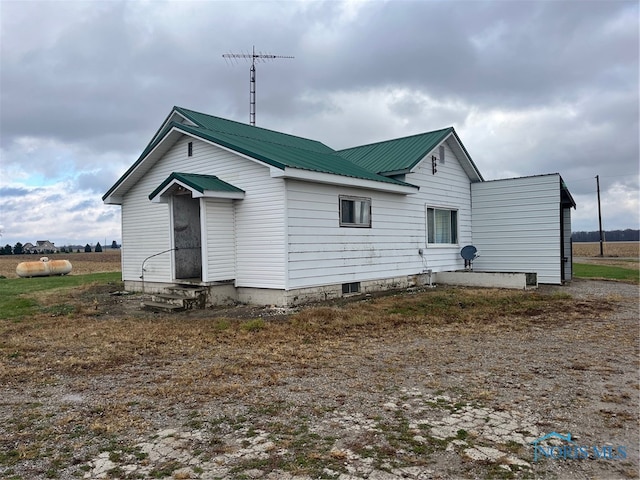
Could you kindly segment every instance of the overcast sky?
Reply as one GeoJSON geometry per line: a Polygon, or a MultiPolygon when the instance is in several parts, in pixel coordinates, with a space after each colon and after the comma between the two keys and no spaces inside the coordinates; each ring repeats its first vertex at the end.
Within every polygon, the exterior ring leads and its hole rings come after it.
{"type": "Polygon", "coordinates": [[[257,64],[257,125],[318,140],[333,148],[343,148],[453,126],[485,179],[560,172],[579,206],[573,213],[573,231],[598,229],[596,174],[600,179],[604,229],[639,228],[639,1],[436,1],[306,2],[14,1],[0,0],[0,156],[0,224],[2,245],[48,239],[57,245],[120,241],[120,207],[103,205],[101,197],[137,158],[174,105],[249,123],[249,62],[226,62],[221,54],[257,52],[296,57],[257,64]]]}

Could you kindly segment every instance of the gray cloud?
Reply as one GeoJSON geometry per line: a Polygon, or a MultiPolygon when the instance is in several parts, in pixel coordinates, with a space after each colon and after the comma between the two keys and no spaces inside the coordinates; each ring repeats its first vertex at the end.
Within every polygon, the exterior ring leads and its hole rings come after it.
{"type": "Polygon", "coordinates": [[[0,197],[20,197],[27,194],[29,191],[28,189],[21,187],[0,187],[0,197]]]}
{"type": "MultiPolygon", "coordinates": [[[[7,193],[55,184],[65,186],[64,196],[76,189],[99,196],[133,163],[174,104],[245,122],[249,119],[249,62],[225,62],[222,53],[249,52],[253,44],[261,52],[296,57],[257,63],[257,124],[313,138],[337,149],[454,125],[486,178],[560,171],[575,195],[590,195],[590,180],[598,173],[610,175],[612,183],[603,182],[612,195],[620,195],[619,187],[638,198],[638,105],[639,9],[637,1],[403,2],[31,2],[0,2],[1,107],[0,113],[3,183],[0,192],[2,212],[13,212],[7,193]]],[[[4,235],[13,227],[3,218],[4,235]]],[[[110,231],[120,227],[112,221],[110,231]]]]}

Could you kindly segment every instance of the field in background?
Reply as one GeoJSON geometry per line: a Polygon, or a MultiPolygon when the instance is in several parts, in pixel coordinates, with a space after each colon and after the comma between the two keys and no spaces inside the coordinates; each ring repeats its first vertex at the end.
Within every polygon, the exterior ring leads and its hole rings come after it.
{"type": "MultiPolygon", "coordinates": [[[[617,257],[638,258],[640,254],[640,242],[604,242],[603,247],[604,256],[613,257],[617,257]]],[[[600,255],[600,246],[599,242],[575,242],[572,244],[573,254],[574,257],[595,257],[600,255]]]]}
{"type": "Polygon", "coordinates": [[[113,249],[105,249],[105,251],[98,253],[93,252],[89,253],[80,253],[62,254],[62,253],[43,255],[12,255],[0,256],[0,275],[9,278],[19,278],[16,274],[16,268],[20,262],[33,261],[39,261],[40,256],[46,256],[51,260],[69,260],[72,265],[72,270],[71,275],[78,275],[108,272],[117,272],[121,271],[120,254],[120,250],[113,249]]]}
{"type": "Polygon", "coordinates": [[[611,242],[602,244],[604,256],[600,258],[600,242],[591,242],[587,243],[575,242],[573,246],[574,275],[579,278],[604,279],[617,280],[636,284],[640,282],[639,272],[640,242],[611,242]]]}
{"type": "MultiPolygon", "coordinates": [[[[575,242],[573,246],[574,264],[581,264],[604,265],[635,270],[639,270],[640,242],[610,242],[604,244],[604,257],[599,256],[599,242],[583,243],[575,242]]],[[[68,259],[72,264],[73,269],[71,275],[77,275],[121,271],[121,259],[120,250],[107,249],[101,253],[87,253],[57,254],[47,255],[51,259],[68,259]]],[[[9,255],[0,257],[0,275],[9,278],[18,278],[15,272],[17,265],[24,261],[38,261],[41,255],[9,255]]],[[[604,278],[620,278],[618,277],[608,277],[605,274],[604,278]]],[[[603,278],[602,274],[597,276],[603,278]]]]}

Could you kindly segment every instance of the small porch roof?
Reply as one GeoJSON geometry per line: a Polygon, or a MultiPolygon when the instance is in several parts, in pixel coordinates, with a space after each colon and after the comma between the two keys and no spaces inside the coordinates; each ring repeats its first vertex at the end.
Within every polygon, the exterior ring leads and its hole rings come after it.
{"type": "Polygon", "coordinates": [[[221,180],[217,176],[174,172],[172,172],[149,196],[150,200],[155,203],[167,203],[169,195],[179,192],[190,192],[193,199],[194,198],[243,199],[246,192],[228,183],[221,180]]]}

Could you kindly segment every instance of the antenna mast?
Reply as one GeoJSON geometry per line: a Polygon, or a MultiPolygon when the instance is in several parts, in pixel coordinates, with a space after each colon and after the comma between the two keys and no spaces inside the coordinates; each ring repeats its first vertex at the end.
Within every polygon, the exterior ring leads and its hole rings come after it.
{"type": "Polygon", "coordinates": [[[253,46],[252,53],[233,53],[223,54],[222,57],[226,59],[232,59],[232,61],[236,61],[238,59],[251,59],[250,76],[250,124],[255,127],[256,107],[256,70],[255,65],[256,61],[261,62],[259,61],[265,62],[269,60],[280,58],[293,59],[293,56],[286,56],[256,53],[255,50],[255,46],[253,46]]]}

